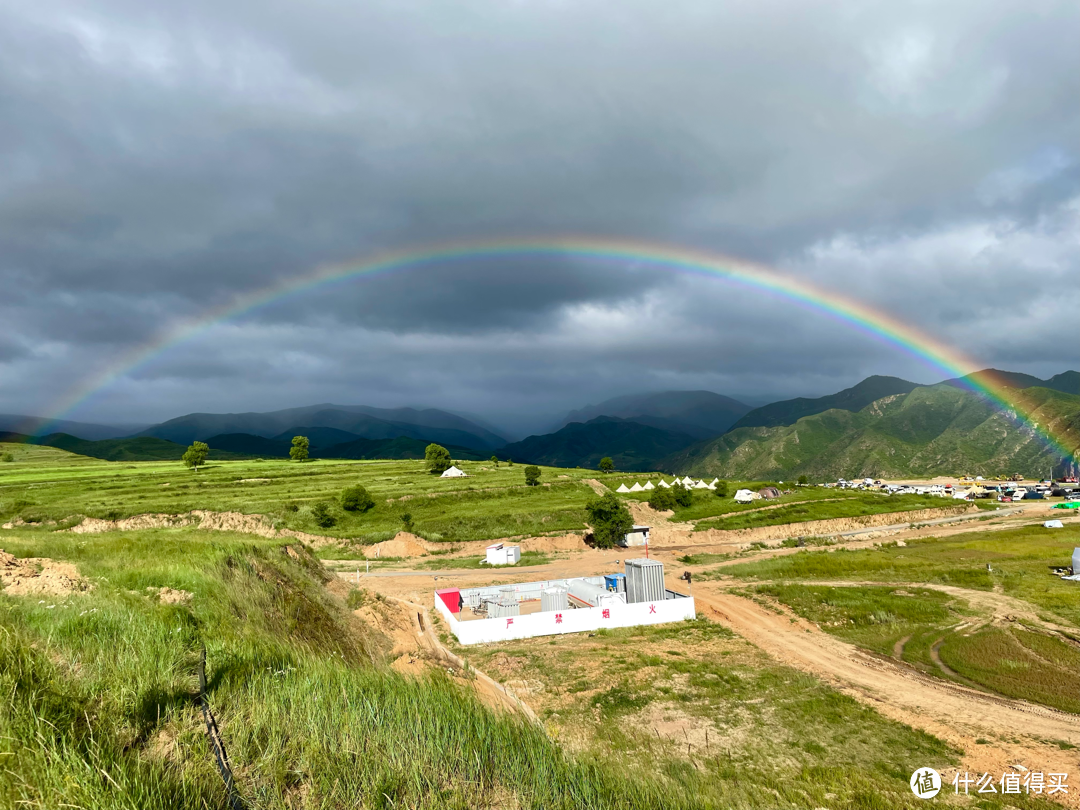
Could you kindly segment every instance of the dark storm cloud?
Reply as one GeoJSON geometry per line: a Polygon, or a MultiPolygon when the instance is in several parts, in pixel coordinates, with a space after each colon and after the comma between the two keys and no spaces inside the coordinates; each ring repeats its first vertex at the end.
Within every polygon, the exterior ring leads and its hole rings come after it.
{"type": "MultiPolygon", "coordinates": [[[[1074,3],[1046,3],[1036,13],[1018,0],[938,5],[763,2],[753,5],[523,2],[213,3],[102,2],[0,4],[0,282],[8,293],[0,302],[0,410],[41,410],[78,379],[102,373],[121,355],[181,321],[318,266],[439,241],[576,233],[664,241],[753,258],[883,308],[985,361],[1045,373],[1074,362],[1053,340],[1079,304],[1077,231],[1080,208],[1080,63],[1073,38],[1080,15],[1074,3]]],[[[733,394],[821,394],[873,372],[934,376],[933,370],[820,316],[745,290],[615,263],[517,259],[468,261],[316,290],[260,309],[148,364],[100,398],[96,418],[156,418],[182,410],[324,400],[433,404],[479,410],[569,407],[600,395],[651,388],[707,387],[733,394]],[[299,382],[281,392],[282,376],[299,382]]]]}

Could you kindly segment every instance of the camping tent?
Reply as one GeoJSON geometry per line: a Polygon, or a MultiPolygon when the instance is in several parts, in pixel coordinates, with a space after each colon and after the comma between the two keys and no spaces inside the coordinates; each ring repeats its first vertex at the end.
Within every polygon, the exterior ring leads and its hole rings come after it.
{"type": "Polygon", "coordinates": [[[698,480],[694,485],[694,489],[707,489],[708,485],[702,480],[698,480]]]}
{"type": "Polygon", "coordinates": [[[681,482],[683,486],[688,488],[693,486],[694,482],[689,476],[686,476],[681,482]]]}
{"type": "Polygon", "coordinates": [[[719,483],[719,479],[715,477],[714,478],[710,484],[710,488],[714,487],[719,483]]]}
{"type": "Polygon", "coordinates": [[[467,477],[467,474],[455,466],[452,466],[441,474],[440,478],[448,478],[467,477]]]}
{"type": "Polygon", "coordinates": [[[768,499],[773,499],[781,497],[780,491],[774,487],[766,487],[756,492],[761,498],[768,499]]]}
{"type": "Polygon", "coordinates": [[[640,483],[636,482],[630,489],[631,492],[639,492],[644,490],[640,483]]]}
{"type": "Polygon", "coordinates": [[[645,485],[641,488],[644,490],[651,490],[655,489],[655,487],[652,483],[651,481],[647,481],[645,485]]]}
{"type": "Polygon", "coordinates": [[[671,488],[671,484],[667,483],[665,480],[661,479],[659,483],[659,486],[670,489],[671,488]]]}
{"type": "Polygon", "coordinates": [[[628,493],[632,490],[626,487],[625,483],[622,483],[615,492],[622,493],[628,493]]]}
{"type": "Polygon", "coordinates": [[[749,503],[754,500],[762,497],[759,494],[747,489],[739,489],[734,496],[734,500],[739,503],[749,503]]]}
{"type": "Polygon", "coordinates": [[[1063,528],[1063,523],[1059,520],[1051,520],[1043,522],[1043,526],[1046,528],[1063,528]]]}

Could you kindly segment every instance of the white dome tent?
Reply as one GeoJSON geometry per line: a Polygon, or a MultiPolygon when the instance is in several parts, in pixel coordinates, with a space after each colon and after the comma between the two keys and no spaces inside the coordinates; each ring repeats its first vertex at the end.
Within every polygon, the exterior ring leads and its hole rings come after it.
{"type": "Polygon", "coordinates": [[[621,484],[616,491],[618,493],[628,493],[632,490],[628,489],[625,484],[621,484]]]}
{"type": "Polygon", "coordinates": [[[465,472],[455,466],[452,466],[440,475],[441,478],[453,478],[468,477],[465,472]]]}
{"type": "Polygon", "coordinates": [[[645,485],[641,488],[644,490],[651,490],[655,489],[655,487],[651,481],[647,481],[645,485]]]}

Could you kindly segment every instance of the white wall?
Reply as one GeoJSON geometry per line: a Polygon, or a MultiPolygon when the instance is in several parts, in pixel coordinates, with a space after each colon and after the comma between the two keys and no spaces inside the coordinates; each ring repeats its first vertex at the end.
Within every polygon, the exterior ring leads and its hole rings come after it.
{"type": "Polygon", "coordinates": [[[495,619],[480,619],[460,622],[436,596],[434,602],[436,608],[447,622],[458,641],[466,645],[540,636],[593,631],[601,629],[666,623],[696,618],[695,604],[693,597],[682,597],[650,603],[620,604],[609,607],[581,608],[495,619]]]}

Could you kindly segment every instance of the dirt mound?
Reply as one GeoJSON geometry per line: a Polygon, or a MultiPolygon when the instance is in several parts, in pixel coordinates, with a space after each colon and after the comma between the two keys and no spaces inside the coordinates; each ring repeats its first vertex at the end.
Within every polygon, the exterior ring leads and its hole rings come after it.
{"type": "MultiPolygon", "coordinates": [[[[628,508],[636,524],[642,524],[652,526],[662,523],[670,523],[670,519],[674,514],[674,510],[655,510],[646,502],[640,502],[628,499],[627,504],[628,508]]],[[[685,525],[690,527],[690,524],[672,524],[679,526],[685,525]]]]}
{"type": "Polygon", "coordinates": [[[604,484],[596,479],[584,479],[583,483],[589,486],[598,495],[604,495],[612,491],[604,484]]]}
{"type": "Polygon", "coordinates": [[[555,537],[532,537],[519,540],[523,551],[553,552],[558,551],[582,551],[587,549],[582,535],[573,533],[555,537]]]}
{"type": "Polygon", "coordinates": [[[392,557],[407,558],[424,556],[428,555],[428,549],[424,541],[415,535],[404,531],[398,533],[392,540],[384,541],[368,547],[364,550],[365,558],[372,559],[383,557],[392,557]]]}
{"type": "Polygon", "coordinates": [[[193,594],[184,590],[174,589],[167,586],[159,588],[148,587],[147,590],[158,594],[159,600],[162,604],[179,605],[185,605],[190,603],[194,596],[193,594]]]}
{"type": "Polygon", "coordinates": [[[81,534],[90,534],[117,531],[126,531],[157,528],[195,527],[204,530],[255,534],[266,538],[292,537],[316,547],[347,542],[339,538],[327,537],[289,529],[277,529],[269,519],[261,515],[252,515],[234,512],[215,512],[203,510],[194,510],[189,513],[176,515],[160,514],[145,514],[117,520],[106,520],[94,518],[84,518],[82,522],[66,531],[81,534]]]}
{"type": "Polygon", "coordinates": [[[69,563],[59,562],[46,558],[30,558],[20,559],[0,550],[0,580],[4,593],[11,595],[42,595],[63,596],[76,592],[91,590],[91,585],[79,575],[75,566],[69,563]]]}

